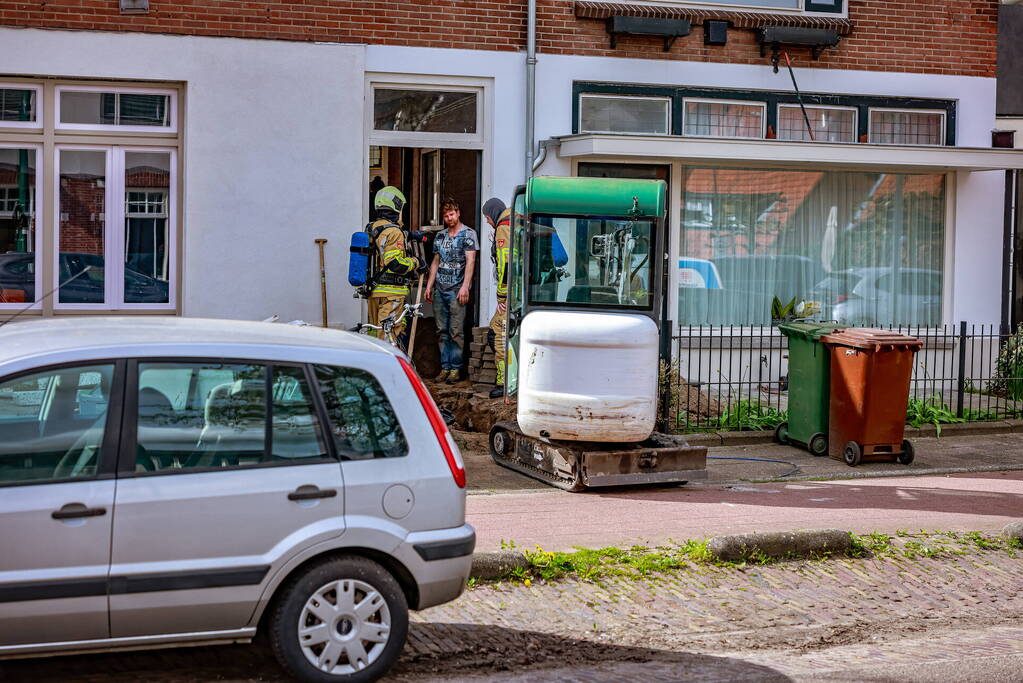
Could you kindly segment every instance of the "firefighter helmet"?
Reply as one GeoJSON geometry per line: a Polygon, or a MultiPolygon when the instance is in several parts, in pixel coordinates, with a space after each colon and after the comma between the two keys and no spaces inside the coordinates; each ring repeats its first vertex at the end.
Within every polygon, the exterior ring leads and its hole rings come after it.
{"type": "Polygon", "coordinates": [[[386,186],[377,192],[374,199],[374,209],[388,209],[393,211],[400,215],[407,202],[405,197],[399,189],[393,186],[386,186]]]}

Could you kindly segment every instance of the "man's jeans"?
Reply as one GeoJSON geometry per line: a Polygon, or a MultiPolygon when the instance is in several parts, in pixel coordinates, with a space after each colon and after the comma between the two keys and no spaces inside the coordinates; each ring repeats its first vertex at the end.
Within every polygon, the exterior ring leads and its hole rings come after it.
{"type": "Polygon", "coordinates": [[[447,290],[436,288],[434,292],[434,310],[438,329],[441,360],[441,366],[443,370],[461,370],[462,364],[462,353],[464,338],[464,324],[466,312],[466,307],[456,301],[459,287],[447,290]]]}

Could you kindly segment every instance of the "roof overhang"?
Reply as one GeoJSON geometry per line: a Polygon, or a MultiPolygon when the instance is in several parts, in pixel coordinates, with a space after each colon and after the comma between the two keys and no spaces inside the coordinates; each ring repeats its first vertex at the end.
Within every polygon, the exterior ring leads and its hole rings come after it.
{"type": "Polygon", "coordinates": [[[1023,150],[1007,149],[925,146],[905,146],[853,143],[794,142],[771,140],[739,140],[733,139],[605,134],[582,134],[561,137],[558,155],[564,158],[619,158],[623,160],[672,160],[728,166],[757,166],[807,168],[831,168],[917,172],[981,171],[1023,169],[1023,150]]]}

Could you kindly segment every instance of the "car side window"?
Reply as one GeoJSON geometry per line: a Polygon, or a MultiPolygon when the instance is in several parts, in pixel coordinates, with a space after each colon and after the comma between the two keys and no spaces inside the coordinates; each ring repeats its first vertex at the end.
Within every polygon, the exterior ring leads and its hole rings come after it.
{"type": "Polygon", "coordinates": [[[90,478],[96,476],[102,452],[110,393],[114,372],[113,364],[97,364],[48,370],[0,382],[0,484],[34,483],[57,479],[90,478]]]}
{"type": "Polygon", "coordinates": [[[361,369],[316,365],[314,370],[331,425],[330,429],[339,456],[344,460],[358,460],[406,456],[408,452],[408,445],[396,415],[383,389],[373,375],[361,369]]]}
{"type": "Polygon", "coordinates": [[[275,461],[293,461],[297,459],[326,457],[327,453],[315,408],[312,402],[310,389],[302,367],[275,366],[273,370],[272,400],[271,459],[275,461]]]}
{"type": "Polygon", "coordinates": [[[258,465],[270,462],[296,462],[327,457],[324,439],[304,371],[301,367],[272,366],[271,391],[267,393],[267,366],[260,363],[140,362],[138,366],[138,409],[135,472],[174,471],[258,465]]]}

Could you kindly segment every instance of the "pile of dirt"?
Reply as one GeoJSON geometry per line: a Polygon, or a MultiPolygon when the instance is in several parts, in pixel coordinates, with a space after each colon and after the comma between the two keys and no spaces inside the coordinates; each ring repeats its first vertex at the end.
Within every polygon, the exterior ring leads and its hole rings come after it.
{"type": "Polygon", "coordinates": [[[426,383],[438,405],[452,414],[456,420],[451,428],[467,432],[476,432],[488,434],[494,423],[502,421],[515,421],[517,408],[514,398],[510,403],[505,403],[504,397],[491,399],[488,394],[481,392],[474,392],[472,386],[466,381],[451,385],[431,382],[426,383]]]}

